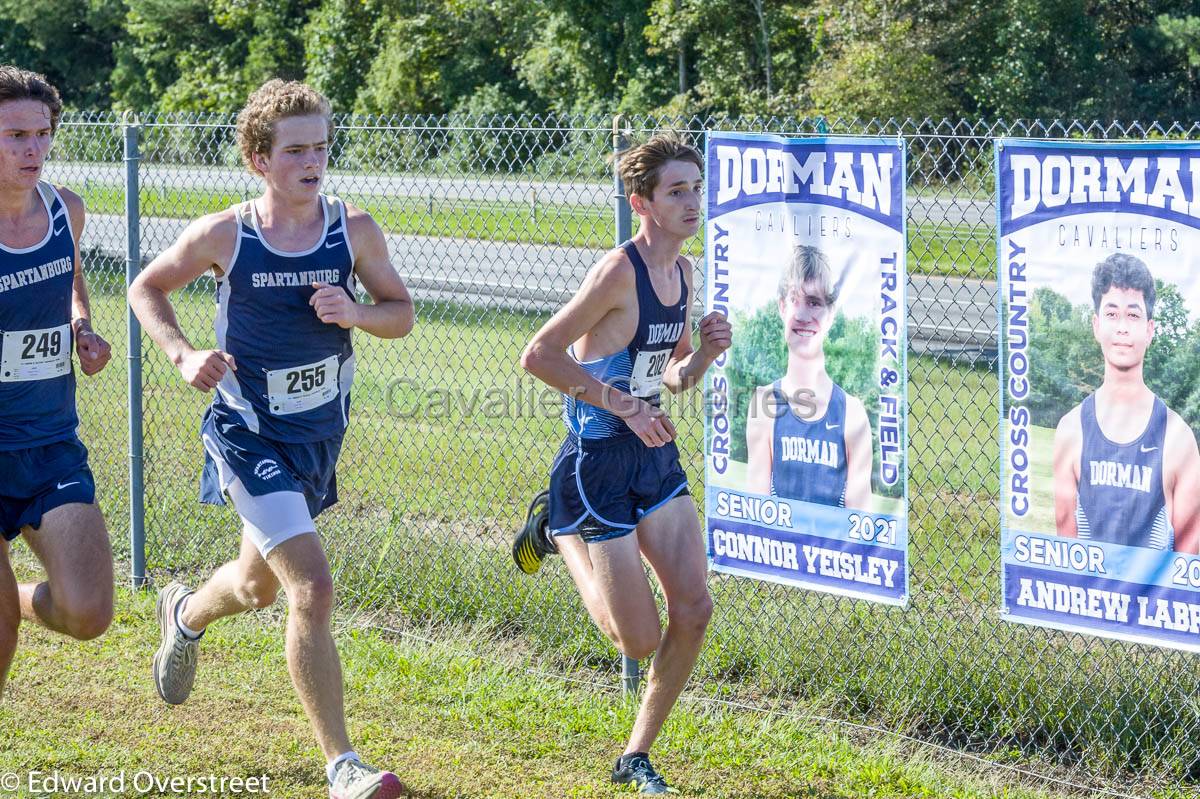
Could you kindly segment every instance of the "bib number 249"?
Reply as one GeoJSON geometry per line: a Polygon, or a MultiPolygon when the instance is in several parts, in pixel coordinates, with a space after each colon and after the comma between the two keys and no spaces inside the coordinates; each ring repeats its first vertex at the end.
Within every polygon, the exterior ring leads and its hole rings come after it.
{"type": "Polygon", "coordinates": [[[0,382],[14,382],[57,378],[70,372],[71,339],[69,323],[52,328],[3,332],[2,355],[0,359],[0,382]]]}

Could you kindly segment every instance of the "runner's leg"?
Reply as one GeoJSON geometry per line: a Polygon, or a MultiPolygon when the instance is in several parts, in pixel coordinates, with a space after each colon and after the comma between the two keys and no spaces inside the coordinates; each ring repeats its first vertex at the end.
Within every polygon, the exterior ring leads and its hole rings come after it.
{"type": "Polygon", "coordinates": [[[668,622],[649,673],[641,706],[625,752],[648,752],[690,676],[700,651],[712,612],[712,602],[707,589],[707,562],[703,539],[696,508],[690,496],[680,496],[643,518],[638,527],[642,552],[651,565],[665,595],[668,622]]]}
{"type": "Polygon", "coordinates": [[[46,581],[21,584],[19,588],[22,617],[55,631],[80,640],[92,639],[104,633],[112,621],[114,584],[111,549],[105,522],[98,506],[94,504],[71,503],[53,508],[45,514],[38,529],[25,528],[23,535],[25,542],[41,562],[46,573],[46,581]]]}
{"type": "Polygon", "coordinates": [[[10,563],[8,542],[0,538],[0,700],[2,698],[8,672],[17,647],[21,616],[18,585],[10,563]]]}
{"type": "Polygon", "coordinates": [[[271,550],[266,560],[282,585],[289,603],[286,637],[286,657],[293,683],[327,761],[351,750],[345,722],[342,671],[330,626],[334,597],[334,586],[328,563],[319,539],[314,532],[290,538],[271,550]]]}
{"type": "Polygon", "coordinates": [[[639,660],[654,652],[662,638],[657,606],[640,557],[637,531],[631,531],[620,537],[599,542],[585,543],[576,535],[559,535],[556,540],[569,570],[579,590],[585,606],[595,622],[626,656],[639,660]]]}

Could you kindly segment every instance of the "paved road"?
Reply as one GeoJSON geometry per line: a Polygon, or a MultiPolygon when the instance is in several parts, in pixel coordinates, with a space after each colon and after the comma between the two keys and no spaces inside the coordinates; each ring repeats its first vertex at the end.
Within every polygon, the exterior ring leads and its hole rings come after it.
{"type": "MultiPolygon", "coordinates": [[[[601,250],[545,245],[392,235],[387,238],[394,262],[410,288],[423,299],[456,301],[496,308],[542,311],[553,311],[574,293],[587,270],[601,255],[601,250]]],[[[908,283],[910,340],[915,351],[963,355],[968,358],[994,352],[996,339],[995,282],[913,275],[908,283]]],[[[121,216],[92,215],[84,233],[84,247],[124,260],[126,224],[121,216]]],[[[143,258],[147,261],[175,240],[186,224],[183,220],[151,218],[143,220],[141,238],[143,258]]],[[[704,280],[697,270],[697,286],[704,280]]]]}
{"type": "MultiPolygon", "coordinates": [[[[406,174],[395,175],[329,173],[325,185],[328,192],[362,196],[420,198],[490,204],[546,204],[587,207],[610,207],[613,199],[611,185],[602,183],[547,181],[519,176],[487,178],[444,178],[406,174]]],[[[143,188],[165,188],[211,190],[253,196],[260,191],[261,181],[244,170],[225,167],[190,167],[142,164],[138,180],[143,188]]],[[[987,228],[994,224],[995,212],[990,200],[947,195],[911,196],[907,201],[910,225],[966,226],[987,228]]],[[[45,171],[46,179],[81,188],[88,183],[116,187],[123,186],[124,168],[119,164],[49,162],[45,171]]]]}

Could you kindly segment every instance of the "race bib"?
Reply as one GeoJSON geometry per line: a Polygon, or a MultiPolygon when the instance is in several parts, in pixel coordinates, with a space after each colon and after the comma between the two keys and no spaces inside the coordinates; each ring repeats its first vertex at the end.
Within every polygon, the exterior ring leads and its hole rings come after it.
{"type": "Polygon", "coordinates": [[[334,355],[317,362],[267,372],[268,401],[272,413],[280,416],[303,412],[323,405],[335,399],[339,392],[337,376],[338,372],[338,356],[334,355]]]}
{"type": "Polygon", "coordinates": [[[671,348],[652,351],[640,351],[633,365],[630,381],[630,393],[636,397],[643,398],[656,396],[660,393],[663,375],[671,354],[671,348]]]}
{"type": "Polygon", "coordinates": [[[35,330],[4,332],[0,360],[0,382],[14,382],[52,379],[68,374],[71,368],[71,332],[69,323],[57,327],[35,330]]]}

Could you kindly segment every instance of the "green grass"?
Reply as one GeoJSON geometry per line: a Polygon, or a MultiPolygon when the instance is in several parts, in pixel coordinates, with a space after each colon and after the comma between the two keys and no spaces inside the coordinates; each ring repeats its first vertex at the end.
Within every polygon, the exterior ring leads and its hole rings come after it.
{"type": "MultiPolygon", "coordinates": [[[[1003,623],[999,620],[998,495],[995,375],[910,356],[910,513],[911,605],[904,610],[738,578],[710,577],[717,612],[691,689],[694,695],[738,699],[755,705],[862,721],[1035,768],[1059,768],[1118,786],[1135,774],[1153,775],[1168,786],[1197,772],[1194,740],[1200,717],[1187,679],[1192,659],[1181,653],[1003,623]]],[[[360,366],[352,422],[339,469],[341,501],[318,521],[345,601],[398,626],[485,626],[535,654],[550,669],[613,681],[614,650],[587,620],[566,571],[555,561],[533,580],[516,574],[508,555],[508,539],[544,478],[562,433],[554,394],[541,395],[516,364],[520,348],[543,320],[542,316],[426,304],[413,335],[397,343],[356,335],[360,366]],[[487,392],[526,398],[505,413],[467,413],[462,404],[487,392]],[[423,410],[402,419],[392,412],[397,401],[423,410]]],[[[202,452],[196,431],[207,397],[186,387],[162,355],[149,346],[145,358],[146,460],[148,559],[152,575],[199,579],[237,551],[238,526],[232,510],[198,505],[196,484],[202,452]]],[[[124,385],[116,369],[95,380],[80,379],[83,428],[119,553],[124,552],[124,385]]],[[[702,497],[702,406],[693,394],[668,399],[695,496],[702,497]]],[[[182,294],[176,306],[195,343],[211,345],[211,295],[182,294]]],[[[95,315],[102,330],[119,330],[124,313],[120,295],[96,291],[95,315]]]]}
{"type": "MultiPolygon", "coordinates": [[[[226,620],[212,627],[204,639],[196,689],[187,704],[173,708],[159,701],[149,677],[149,659],[158,642],[151,594],[123,591],[118,594],[116,621],[105,637],[88,643],[69,642],[26,624],[0,715],[0,775],[58,772],[66,778],[126,774],[127,790],[90,796],[138,796],[132,776],[144,770],[158,777],[266,777],[270,797],[286,799],[324,795],[322,759],[289,682],[282,647],[282,622],[278,610],[226,620]]],[[[607,783],[607,771],[632,723],[634,707],[616,692],[545,677],[535,659],[485,630],[442,628],[433,642],[387,636],[350,622],[338,625],[351,736],[363,757],[397,771],[418,797],[587,798],[629,795],[607,783]]],[[[983,798],[1048,799],[1066,794],[1045,792],[1011,774],[982,772],[953,756],[936,756],[877,734],[840,735],[835,727],[794,717],[752,714],[698,702],[684,702],[668,722],[656,750],[656,763],[688,796],[735,799],[983,798]]],[[[32,796],[9,788],[5,796],[32,796]]]]}
{"type": "MultiPolygon", "coordinates": [[[[395,234],[541,244],[603,249],[612,246],[614,229],[610,207],[460,199],[456,200],[345,194],[343,198],[370,212],[385,231],[395,234]]],[[[987,279],[995,278],[995,243],[991,230],[947,224],[910,227],[908,268],[911,273],[987,279]]],[[[140,190],[142,216],[188,219],[227,208],[252,196],[236,192],[152,187],[140,190]]],[[[85,182],[78,188],[91,213],[121,215],[125,208],[123,187],[85,182]]],[[[697,237],[689,242],[685,253],[693,257],[702,256],[703,240],[697,237]]]]}

